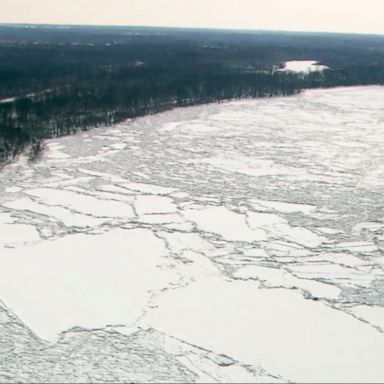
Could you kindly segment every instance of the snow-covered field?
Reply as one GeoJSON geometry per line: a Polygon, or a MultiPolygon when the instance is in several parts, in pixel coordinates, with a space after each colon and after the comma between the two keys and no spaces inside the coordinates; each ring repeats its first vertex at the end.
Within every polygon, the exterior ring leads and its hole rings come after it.
{"type": "Polygon", "coordinates": [[[384,382],[384,316],[384,87],[368,87],[310,91],[294,97],[243,101],[175,110],[72,136],[49,141],[41,160],[34,165],[21,161],[4,169],[0,178],[0,382],[119,382],[384,382]]]}
{"type": "Polygon", "coordinates": [[[318,62],[317,61],[309,60],[296,60],[292,61],[288,61],[284,63],[284,68],[283,68],[278,71],[287,72],[291,72],[302,73],[307,74],[313,72],[320,72],[330,68],[326,66],[318,64],[318,62]]]}

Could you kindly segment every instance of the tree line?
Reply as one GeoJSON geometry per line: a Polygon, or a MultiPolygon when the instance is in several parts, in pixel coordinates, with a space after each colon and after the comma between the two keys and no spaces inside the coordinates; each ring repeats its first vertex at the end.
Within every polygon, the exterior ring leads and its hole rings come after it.
{"type": "Polygon", "coordinates": [[[32,159],[40,151],[42,139],[65,135],[102,125],[111,125],[123,120],[157,112],[176,107],[234,99],[293,95],[306,88],[327,87],[346,85],[384,84],[384,59],[383,40],[371,37],[369,49],[356,37],[355,46],[352,40],[347,43],[339,36],[329,41],[321,35],[294,35],[275,34],[235,35],[220,31],[181,31],[154,29],[132,29],[114,30],[70,28],[66,33],[53,27],[37,29],[34,35],[26,35],[24,28],[7,29],[6,39],[0,37],[0,99],[15,98],[0,102],[0,162],[12,158],[28,147],[32,159]],[[303,76],[292,73],[276,71],[276,66],[289,59],[317,59],[332,69],[303,76]],[[351,62],[351,54],[357,55],[351,62]]]}

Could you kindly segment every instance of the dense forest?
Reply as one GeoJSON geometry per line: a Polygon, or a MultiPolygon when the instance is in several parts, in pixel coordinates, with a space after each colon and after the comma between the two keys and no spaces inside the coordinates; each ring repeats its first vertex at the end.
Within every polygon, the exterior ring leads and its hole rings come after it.
{"type": "Polygon", "coordinates": [[[176,107],[231,99],[291,95],[307,88],[373,84],[384,84],[384,36],[302,33],[264,32],[131,27],[39,26],[30,25],[0,25],[0,163],[12,158],[27,148],[32,159],[39,151],[43,139],[68,134],[100,125],[110,125],[123,120],[176,107]],[[314,72],[305,76],[277,70],[288,60],[315,60],[330,68],[323,72],[314,72]]]}

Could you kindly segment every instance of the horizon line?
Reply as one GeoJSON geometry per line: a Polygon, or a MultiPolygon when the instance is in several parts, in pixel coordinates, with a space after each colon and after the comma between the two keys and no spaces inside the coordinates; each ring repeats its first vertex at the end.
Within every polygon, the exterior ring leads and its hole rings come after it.
{"type": "Polygon", "coordinates": [[[36,22],[12,22],[0,21],[0,26],[38,26],[76,27],[88,27],[121,28],[152,28],[167,29],[186,30],[184,29],[193,30],[232,31],[237,32],[264,32],[287,33],[329,34],[346,35],[356,35],[373,36],[384,37],[384,33],[376,32],[363,32],[341,31],[304,30],[284,29],[267,29],[245,28],[226,27],[186,26],[155,25],[129,24],[101,24],[83,23],[85,24],[77,23],[64,23],[36,22]]]}

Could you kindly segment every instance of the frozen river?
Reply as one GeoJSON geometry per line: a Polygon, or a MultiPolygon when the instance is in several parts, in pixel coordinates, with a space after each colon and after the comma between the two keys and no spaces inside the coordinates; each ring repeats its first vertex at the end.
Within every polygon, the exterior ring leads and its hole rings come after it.
{"type": "Polygon", "coordinates": [[[27,382],[266,382],[384,382],[384,318],[384,87],[364,87],[309,91],[293,97],[243,101],[179,109],[47,142],[42,158],[34,165],[21,160],[2,171],[0,187],[0,382],[20,381],[27,382]]]}

